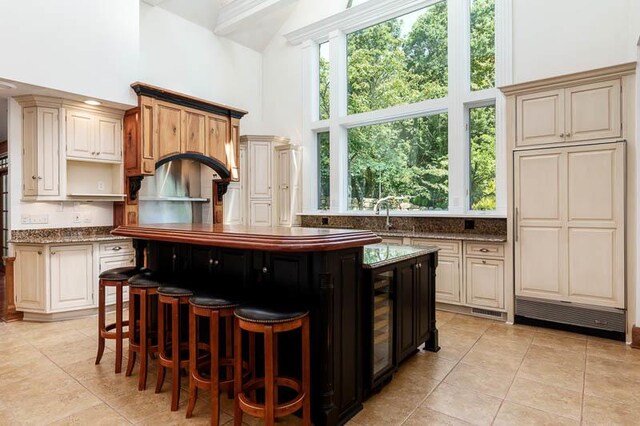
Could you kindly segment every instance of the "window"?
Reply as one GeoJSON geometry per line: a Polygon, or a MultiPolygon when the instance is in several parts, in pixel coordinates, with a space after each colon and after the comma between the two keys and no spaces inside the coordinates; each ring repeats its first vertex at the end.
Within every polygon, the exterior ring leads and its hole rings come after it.
{"type": "Polygon", "coordinates": [[[470,72],[471,90],[480,90],[494,87],[495,81],[495,0],[470,0],[470,72]]]}
{"type": "Polygon", "coordinates": [[[469,141],[470,148],[469,152],[470,164],[469,175],[470,179],[469,186],[469,209],[474,210],[496,210],[496,156],[495,133],[495,105],[490,106],[475,107],[469,109],[469,141]]]}
{"type": "Polygon", "coordinates": [[[349,201],[347,206],[351,210],[372,210],[377,200],[389,196],[395,197],[391,205],[393,209],[404,210],[446,210],[448,206],[448,118],[446,113],[436,115],[349,129],[348,136],[349,201]]]}
{"type": "Polygon", "coordinates": [[[319,45],[319,119],[321,120],[328,119],[330,114],[330,102],[329,69],[329,46],[328,41],[319,45]]]}
{"type": "Polygon", "coordinates": [[[318,210],[328,210],[330,206],[330,143],[329,132],[322,132],[317,134],[318,169],[318,210]]]}
{"type": "Polygon", "coordinates": [[[352,0],[348,6],[358,6],[286,35],[294,43],[308,41],[304,46],[306,71],[312,76],[306,89],[317,88],[319,105],[306,105],[303,136],[304,143],[317,166],[304,169],[305,179],[318,182],[317,193],[305,198],[303,210],[330,209],[337,212],[371,212],[379,198],[392,196],[391,206],[393,210],[426,215],[444,211],[456,214],[505,214],[506,194],[504,146],[504,99],[496,87],[496,78],[503,84],[509,84],[508,67],[496,67],[501,61],[509,61],[510,20],[501,1],[490,0],[352,0]]]}
{"type": "Polygon", "coordinates": [[[424,100],[441,98],[447,96],[447,3],[443,1],[423,9],[352,33],[347,35],[348,84],[348,110],[350,114],[366,112],[424,100]]]}

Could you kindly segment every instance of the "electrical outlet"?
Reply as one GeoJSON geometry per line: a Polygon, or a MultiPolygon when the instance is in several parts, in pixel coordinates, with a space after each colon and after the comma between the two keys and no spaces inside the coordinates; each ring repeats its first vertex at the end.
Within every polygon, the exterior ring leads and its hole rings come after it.
{"type": "Polygon", "coordinates": [[[105,189],[105,182],[103,181],[98,181],[97,184],[97,189],[100,191],[104,191],[105,189]]]}
{"type": "Polygon", "coordinates": [[[31,224],[31,216],[29,215],[24,214],[22,215],[21,216],[21,223],[24,224],[31,224]]]}
{"type": "Polygon", "coordinates": [[[46,214],[42,214],[40,215],[32,215],[31,218],[31,223],[34,224],[47,224],[48,222],[48,215],[46,214]]]}

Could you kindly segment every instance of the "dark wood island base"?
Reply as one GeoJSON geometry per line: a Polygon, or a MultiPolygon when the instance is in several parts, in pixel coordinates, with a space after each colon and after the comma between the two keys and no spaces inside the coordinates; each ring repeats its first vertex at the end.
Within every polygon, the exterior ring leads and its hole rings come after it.
{"type": "MultiPolygon", "coordinates": [[[[370,323],[365,317],[370,309],[363,306],[368,292],[363,290],[363,246],[382,241],[377,235],[369,231],[303,228],[253,228],[241,226],[190,224],[162,224],[158,225],[130,225],[117,227],[112,234],[133,238],[137,249],[137,264],[151,269],[162,275],[177,277],[197,277],[193,287],[232,290],[242,298],[268,297],[308,305],[311,320],[312,412],[313,423],[319,425],[335,425],[344,423],[361,410],[365,392],[366,362],[372,355],[364,344],[370,323]]],[[[429,326],[421,338],[427,349],[437,350],[437,331],[435,327],[435,310],[430,310],[427,320],[429,326]]],[[[425,256],[428,273],[432,293],[423,295],[425,301],[430,298],[434,307],[436,251],[425,256]]],[[[282,364],[289,365],[288,358],[284,358],[282,364]]]]}

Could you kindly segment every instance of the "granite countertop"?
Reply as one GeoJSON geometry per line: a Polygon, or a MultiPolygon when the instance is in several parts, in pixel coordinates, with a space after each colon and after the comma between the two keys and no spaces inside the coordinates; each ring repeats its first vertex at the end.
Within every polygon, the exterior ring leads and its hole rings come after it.
{"type": "Polygon", "coordinates": [[[372,231],[382,237],[398,237],[423,238],[445,240],[461,240],[470,241],[493,242],[507,242],[507,235],[480,234],[466,233],[448,233],[426,232],[414,232],[406,230],[392,230],[388,231],[372,231]]]}
{"type": "Polygon", "coordinates": [[[428,246],[422,247],[398,245],[390,244],[380,243],[364,246],[364,252],[363,267],[371,269],[396,263],[400,261],[407,260],[438,251],[439,249],[434,246],[430,247],[428,246]]]}
{"type": "Polygon", "coordinates": [[[129,240],[125,237],[112,235],[110,232],[112,228],[109,226],[99,226],[97,227],[59,228],[26,229],[24,230],[12,230],[9,242],[15,244],[40,244],[63,243],[94,242],[124,240],[129,240]]]}

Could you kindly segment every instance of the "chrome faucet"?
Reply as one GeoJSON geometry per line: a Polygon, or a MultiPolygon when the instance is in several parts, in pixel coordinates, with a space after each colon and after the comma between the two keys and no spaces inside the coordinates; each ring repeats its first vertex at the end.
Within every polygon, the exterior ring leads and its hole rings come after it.
{"type": "Polygon", "coordinates": [[[374,214],[379,215],[380,204],[385,202],[386,208],[386,220],[385,227],[387,231],[391,229],[393,227],[390,221],[390,210],[389,201],[397,198],[394,196],[388,196],[378,200],[374,206],[374,214]]]}

